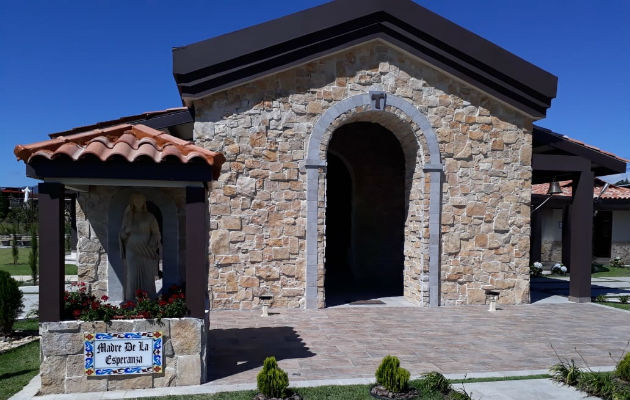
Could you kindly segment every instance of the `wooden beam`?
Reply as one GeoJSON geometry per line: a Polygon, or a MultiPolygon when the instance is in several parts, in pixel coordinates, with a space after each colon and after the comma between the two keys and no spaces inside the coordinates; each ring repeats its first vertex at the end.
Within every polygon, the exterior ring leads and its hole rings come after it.
{"type": "Polygon", "coordinates": [[[535,171],[551,171],[574,172],[578,172],[590,170],[592,164],[586,159],[581,157],[564,155],[532,154],[532,169],[535,171]]]}
{"type": "Polygon", "coordinates": [[[40,183],[38,187],[39,217],[39,255],[40,265],[39,277],[40,281],[39,294],[39,322],[52,322],[61,320],[63,310],[64,272],[64,200],[65,190],[64,185],[57,183],[40,183]]]}

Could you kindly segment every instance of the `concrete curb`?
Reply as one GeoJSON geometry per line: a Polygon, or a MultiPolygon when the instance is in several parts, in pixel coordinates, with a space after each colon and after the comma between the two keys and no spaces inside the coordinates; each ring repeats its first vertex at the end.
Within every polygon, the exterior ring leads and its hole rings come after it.
{"type": "MultiPolygon", "coordinates": [[[[215,384],[211,382],[202,385],[160,388],[82,393],[61,394],[37,396],[38,400],[86,400],[119,399],[166,396],[178,396],[202,394],[212,394],[222,392],[229,392],[256,389],[256,384],[215,384]]],[[[444,374],[449,379],[482,378],[500,378],[514,376],[524,376],[544,374],[548,374],[549,370],[524,370],[484,372],[461,374],[444,374]]],[[[296,388],[326,386],[351,385],[369,384],[374,383],[374,378],[339,378],[341,379],[308,380],[292,382],[290,387],[296,388]]],[[[40,378],[37,374],[22,391],[14,395],[10,400],[24,400],[34,398],[40,386],[40,378]]],[[[590,367],[592,371],[605,372],[614,370],[615,366],[590,367]]],[[[412,379],[417,379],[421,376],[412,376],[412,379]]],[[[510,381],[497,381],[501,383],[510,381]]],[[[490,385],[494,382],[486,382],[490,385]]]]}

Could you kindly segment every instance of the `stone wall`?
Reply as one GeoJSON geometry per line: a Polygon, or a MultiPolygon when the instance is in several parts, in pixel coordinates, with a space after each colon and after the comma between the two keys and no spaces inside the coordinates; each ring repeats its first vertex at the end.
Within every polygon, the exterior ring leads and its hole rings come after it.
{"type": "Polygon", "coordinates": [[[117,320],[110,323],[77,321],[45,322],[40,324],[41,343],[40,365],[41,383],[40,394],[72,393],[96,391],[106,391],[192,385],[197,385],[205,382],[207,362],[206,349],[207,325],[203,320],[191,318],[164,318],[159,322],[155,320],[117,320]],[[163,343],[164,371],[159,374],[97,377],[84,375],[84,363],[83,332],[148,332],[160,331],[164,334],[163,343]]]}
{"type": "Polygon", "coordinates": [[[612,242],[611,249],[611,258],[619,257],[626,265],[630,264],[630,242],[612,242]]]}
{"type": "Polygon", "coordinates": [[[562,241],[557,241],[543,240],[541,244],[541,262],[547,262],[562,263],[562,241]]]}
{"type": "MultiPolygon", "coordinates": [[[[531,119],[477,90],[381,42],[375,41],[207,97],[194,103],[196,112],[194,134],[196,144],[225,154],[227,159],[218,182],[213,187],[210,200],[211,227],[210,282],[214,307],[247,309],[258,305],[257,294],[271,292],[276,307],[299,307],[304,304],[305,282],[306,180],[305,157],[311,129],[325,111],[344,99],[373,90],[380,90],[404,98],[427,117],[438,138],[440,154],[445,167],[441,204],[441,304],[482,303],[485,299],[482,286],[492,284],[502,291],[501,301],[505,303],[529,302],[529,282],[528,261],[530,225],[531,165],[531,119]]],[[[410,185],[405,226],[405,294],[411,301],[426,305],[428,297],[427,276],[429,271],[428,214],[429,180],[421,169],[429,162],[422,129],[409,121],[402,110],[388,107],[377,115],[361,108],[351,110],[334,121],[322,144],[323,157],[334,128],[347,123],[385,119],[384,126],[398,137],[406,157],[406,175],[410,185]]],[[[324,306],[325,190],[325,170],[323,166],[319,172],[317,281],[319,306],[324,306]]]]}

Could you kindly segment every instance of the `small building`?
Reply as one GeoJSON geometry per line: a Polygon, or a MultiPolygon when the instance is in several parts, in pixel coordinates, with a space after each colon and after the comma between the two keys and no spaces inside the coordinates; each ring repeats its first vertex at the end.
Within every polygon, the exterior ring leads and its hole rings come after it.
{"type": "MultiPolygon", "coordinates": [[[[626,263],[630,263],[630,188],[607,183],[596,178],[593,187],[593,241],[592,247],[593,259],[598,259],[607,263],[610,259],[618,257],[626,263]]],[[[554,195],[551,200],[535,212],[541,213],[541,235],[537,238],[533,236],[532,240],[541,242],[538,261],[556,263],[566,261],[566,255],[563,256],[562,247],[563,231],[566,236],[566,207],[570,200],[572,193],[572,180],[558,182],[562,190],[562,194],[554,195]]],[[[532,185],[532,203],[535,207],[542,203],[548,196],[547,194],[549,183],[532,185]]]]}
{"type": "MultiPolygon", "coordinates": [[[[78,273],[94,292],[121,301],[123,276],[118,237],[123,212],[132,193],[141,193],[160,224],[165,282],[182,283],[187,276],[187,295],[198,295],[195,312],[202,316],[206,294],[213,308],[248,309],[260,306],[260,295],[273,295],[273,307],[313,309],[374,295],[387,296],[401,295],[418,306],[479,304],[485,301],[485,288],[500,290],[502,304],[529,303],[530,206],[532,182],[549,182],[558,169],[581,177],[571,206],[575,217],[583,225],[584,188],[595,174],[624,172],[626,163],[615,158],[596,160],[546,144],[537,147],[533,122],[544,118],[556,93],[557,77],[408,0],[369,1],[349,0],[332,2],[272,21],[173,50],[173,73],[185,108],[140,115],[51,135],[51,140],[16,148],[16,155],[27,163],[27,175],[45,180],[47,205],[64,188],[78,192],[78,273]]],[[[572,292],[575,298],[590,301],[590,286],[572,292]]],[[[577,267],[585,247],[575,245],[573,258],[577,267]]]]}

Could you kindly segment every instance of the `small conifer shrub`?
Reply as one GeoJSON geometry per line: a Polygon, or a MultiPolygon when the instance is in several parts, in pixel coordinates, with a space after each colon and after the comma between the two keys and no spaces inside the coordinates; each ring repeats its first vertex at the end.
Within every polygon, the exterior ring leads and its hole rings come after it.
{"type": "Polygon", "coordinates": [[[437,391],[441,393],[446,394],[450,391],[450,384],[446,378],[442,374],[438,372],[428,372],[423,378],[423,383],[426,388],[433,391],[437,391]]]}
{"type": "Polygon", "coordinates": [[[384,357],[375,374],[377,383],[391,392],[399,393],[407,390],[410,377],[409,371],[400,367],[400,362],[398,358],[394,356],[389,355],[384,357]]]}
{"type": "Polygon", "coordinates": [[[626,353],[624,357],[620,360],[616,367],[615,374],[621,379],[627,382],[630,382],[630,352],[626,353]]]}
{"type": "Polygon", "coordinates": [[[7,335],[11,333],[14,323],[23,307],[22,298],[22,293],[19,288],[18,283],[12,278],[8,272],[4,271],[0,271],[0,333],[7,335]]]}
{"type": "Polygon", "coordinates": [[[257,376],[257,387],[259,391],[267,397],[274,398],[281,398],[285,397],[289,382],[287,373],[280,368],[279,368],[275,357],[271,356],[265,359],[262,369],[257,376]]]}

